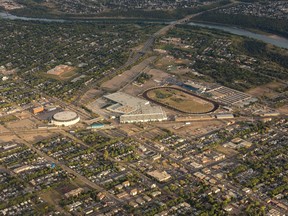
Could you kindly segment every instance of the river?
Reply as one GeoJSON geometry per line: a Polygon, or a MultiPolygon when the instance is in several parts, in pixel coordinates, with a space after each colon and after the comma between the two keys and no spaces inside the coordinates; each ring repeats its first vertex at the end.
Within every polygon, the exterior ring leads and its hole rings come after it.
{"type": "MultiPolygon", "coordinates": [[[[234,27],[223,25],[219,25],[199,23],[190,22],[188,25],[221,30],[232,34],[243,36],[259,40],[276,46],[281,48],[285,48],[288,49],[288,39],[279,36],[273,35],[267,35],[251,32],[250,31],[234,27]]],[[[59,19],[37,18],[32,18],[15,16],[4,12],[0,12],[0,18],[8,19],[13,20],[36,21],[47,22],[61,22],[59,23],[68,22],[100,22],[106,19],[84,20],[71,20],[59,19]]],[[[141,20],[141,21],[149,23],[157,23],[157,21],[154,21],[150,20],[141,20]]],[[[127,19],[127,21],[133,21],[134,20],[129,19],[127,19]]],[[[158,21],[160,23],[165,23],[160,21],[158,21]]],[[[126,19],[123,19],[124,22],[126,19]]]]}
{"type": "Polygon", "coordinates": [[[0,12],[0,18],[12,20],[16,20],[33,21],[50,22],[61,22],[61,23],[65,22],[69,22],[68,20],[60,19],[55,19],[39,18],[35,18],[21,17],[12,15],[8,13],[2,12],[0,12]]]}
{"type": "Polygon", "coordinates": [[[119,18],[121,19],[115,18],[97,18],[93,19],[77,18],[63,19],[43,18],[35,18],[16,16],[8,13],[2,12],[0,10],[0,18],[12,20],[34,21],[47,22],[53,22],[64,23],[69,22],[67,23],[76,22],[82,23],[97,22],[117,22],[121,21],[126,22],[132,22],[151,23],[170,24],[170,22],[166,20],[160,21],[162,20],[150,19],[146,20],[143,18],[144,19],[138,18],[140,19],[134,18],[119,18]]]}
{"type": "Polygon", "coordinates": [[[207,28],[220,30],[233,34],[241,36],[243,36],[259,40],[273,45],[281,48],[285,48],[288,49],[288,39],[275,35],[269,34],[267,35],[256,33],[246,30],[240,28],[223,25],[210,24],[198,23],[190,22],[189,25],[193,26],[197,26],[207,28]]]}

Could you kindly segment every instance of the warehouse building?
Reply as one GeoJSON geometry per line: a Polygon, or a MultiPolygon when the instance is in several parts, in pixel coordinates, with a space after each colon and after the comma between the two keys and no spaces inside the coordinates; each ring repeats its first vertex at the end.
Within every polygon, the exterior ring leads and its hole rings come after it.
{"type": "Polygon", "coordinates": [[[234,118],[234,115],[230,113],[227,113],[223,114],[217,114],[216,117],[218,119],[230,119],[234,118]]]}

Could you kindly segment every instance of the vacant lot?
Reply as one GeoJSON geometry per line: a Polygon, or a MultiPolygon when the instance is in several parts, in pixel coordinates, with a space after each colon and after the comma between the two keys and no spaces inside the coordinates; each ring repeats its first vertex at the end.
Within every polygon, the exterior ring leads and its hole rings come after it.
{"type": "Polygon", "coordinates": [[[157,86],[160,86],[162,82],[170,76],[170,75],[166,73],[163,71],[155,69],[150,69],[147,73],[147,74],[152,76],[151,79],[147,80],[145,83],[140,86],[140,85],[131,84],[125,87],[125,89],[123,89],[124,92],[132,95],[137,96],[142,93],[146,90],[157,86]]]}
{"type": "Polygon", "coordinates": [[[280,113],[287,115],[288,115],[288,105],[285,105],[277,109],[280,113]]]}
{"type": "Polygon", "coordinates": [[[116,91],[122,88],[133,81],[140,73],[144,72],[148,72],[150,68],[148,66],[154,61],[156,57],[155,56],[149,57],[151,58],[146,59],[137,65],[119,75],[118,75],[111,79],[103,83],[101,86],[104,90],[112,92],[116,91]]]}
{"type": "Polygon", "coordinates": [[[160,88],[152,89],[147,92],[147,96],[152,100],[174,109],[181,111],[179,112],[190,113],[206,113],[212,111],[214,108],[214,104],[210,103],[210,102],[192,95],[180,90],[181,89],[172,88],[166,87],[168,88],[160,88]]]}
{"type": "Polygon", "coordinates": [[[281,87],[282,88],[286,85],[284,84],[279,82],[275,82],[276,81],[254,88],[248,90],[247,93],[252,95],[256,97],[259,97],[264,96],[269,98],[273,98],[277,96],[281,91],[281,87]]]}
{"type": "Polygon", "coordinates": [[[205,134],[225,126],[225,123],[221,121],[217,120],[210,120],[208,121],[194,121],[190,123],[192,124],[187,125],[182,123],[174,122],[168,122],[164,124],[163,123],[155,123],[158,127],[170,130],[172,132],[180,136],[187,137],[196,137],[201,136],[205,134]]]}
{"type": "Polygon", "coordinates": [[[6,123],[7,128],[14,130],[23,130],[32,129],[36,127],[35,123],[32,120],[28,119],[22,119],[24,120],[20,120],[6,123]]]}

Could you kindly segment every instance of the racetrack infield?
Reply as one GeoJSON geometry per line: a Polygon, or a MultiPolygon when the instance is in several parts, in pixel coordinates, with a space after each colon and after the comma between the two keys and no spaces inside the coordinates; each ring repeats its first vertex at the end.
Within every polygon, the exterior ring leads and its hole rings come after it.
{"type": "Polygon", "coordinates": [[[215,102],[192,93],[179,88],[173,87],[157,87],[159,88],[154,88],[146,90],[143,94],[143,97],[157,104],[165,107],[182,113],[193,114],[204,114],[213,112],[218,109],[219,105],[215,102]]]}

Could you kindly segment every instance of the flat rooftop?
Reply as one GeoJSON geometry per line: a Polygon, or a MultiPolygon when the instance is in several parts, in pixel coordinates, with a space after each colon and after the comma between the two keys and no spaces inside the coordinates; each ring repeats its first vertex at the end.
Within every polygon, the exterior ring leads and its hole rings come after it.
{"type": "Polygon", "coordinates": [[[112,94],[106,95],[103,97],[105,98],[116,103],[108,107],[107,109],[114,112],[126,114],[129,113],[136,111],[140,107],[142,107],[149,104],[149,101],[139,98],[138,98],[122,92],[117,92],[112,94]]]}
{"type": "Polygon", "coordinates": [[[170,179],[171,178],[171,174],[170,176],[166,171],[161,171],[163,172],[156,170],[148,172],[147,173],[148,175],[154,178],[160,182],[166,181],[170,179]]]}
{"type": "Polygon", "coordinates": [[[104,96],[104,98],[111,100],[122,105],[127,105],[133,107],[141,105],[144,105],[149,104],[149,101],[139,98],[135,97],[125,93],[121,92],[118,92],[104,96]]]}

